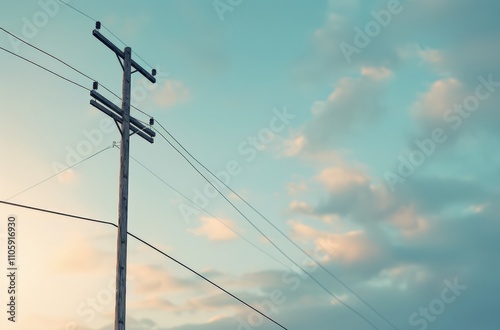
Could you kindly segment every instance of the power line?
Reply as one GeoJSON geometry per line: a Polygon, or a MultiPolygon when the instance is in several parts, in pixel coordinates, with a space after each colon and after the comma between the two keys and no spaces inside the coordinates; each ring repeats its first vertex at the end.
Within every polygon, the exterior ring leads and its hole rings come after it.
{"type": "MultiPolygon", "coordinates": [[[[321,268],[363,303],[371,310],[393,328],[398,329],[388,319],[379,312],[369,303],[346,284],[338,277],[325,267],[312,256],[311,256],[301,247],[297,243],[291,239],[281,230],[259,211],[245,199],[227,184],[219,178],[209,169],[187,150],[158,120],[157,123],[189,156],[204,169],[214,177],[218,181],[221,183],[241,200],[277,231],[286,239],[304,254],[310,258],[321,268]]],[[[205,179],[205,180],[211,184],[211,182],[202,175],[205,179]]],[[[223,197],[227,200],[221,192],[217,190],[223,197]]],[[[193,164],[188,161],[189,164],[194,168],[193,164]]],[[[173,148],[178,152],[180,151],[176,148],[173,148]]],[[[195,170],[200,173],[196,168],[195,170]]],[[[231,205],[235,206],[230,202],[231,205]]]]}
{"type": "MultiPolygon", "coordinates": [[[[158,125],[193,159],[208,172],[225,186],[265,220],[291,243],[299,249],[325,271],[358,298],[380,317],[388,323],[395,329],[397,328],[391,323],[356,293],[351,289],[330,271],[306,252],[257,210],[230,187],[223,182],[185,148],[158,120],[158,125]]],[[[373,324],[352,308],[343,302],[321,284],[294,261],[272,241],[256,226],[209,180],[183,155],[181,151],[177,148],[162,134],[156,130],[187,162],[210,184],[215,188],[220,195],[264,237],[283,255],[290,261],[296,265],[338,301],[360,316],[373,326],[373,324]]],[[[66,81],[76,85],[88,91],[89,89],[65,77],[34,62],[16,54],[0,46],[1,49],[51,73],[66,81]]],[[[1,29],[5,32],[13,36],[19,40],[32,47],[55,59],[87,78],[95,81],[94,79],[75,68],[64,61],[37,47],[32,45],[2,28],[1,29]]],[[[106,87],[101,85],[105,89],[119,99],[121,99],[118,95],[106,87]]],[[[139,108],[132,106],[133,108],[150,117],[151,116],[139,108]]],[[[62,2],[71,7],[79,12],[77,9],[60,0],[62,2]]],[[[81,14],[85,15],[84,13],[80,12],[81,14]]]]}
{"type": "MultiPolygon", "coordinates": [[[[78,69],[74,66],[65,61],[58,57],[34,45],[19,37],[2,27],[0,27],[0,31],[1,30],[23,43],[32,48],[48,56],[76,72],[86,78],[93,82],[97,80],[78,69]]],[[[100,86],[118,99],[122,101],[122,98],[105,85],[99,84],[100,86]]],[[[152,116],[140,109],[135,106],[130,105],[135,109],[141,113],[149,117],[153,117],[152,116]]],[[[30,61],[30,63],[34,64],[40,67],[42,66],[30,61]]],[[[58,77],[62,78],[59,74],[58,77]]],[[[91,89],[86,89],[89,90],[91,89]]]]}
{"type": "MultiPolygon", "coordinates": [[[[284,326],[279,323],[265,314],[261,312],[233,294],[223,288],[206,277],[174,258],[133,234],[127,231],[127,234],[131,236],[155,250],[161,253],[167,257],[195,274],[224,292],[266,318],[280,327],[287,330],[284,326]]],[[[117,225],[110,222],[102,221],[68,214],[59,212],[12,203],[5,201],[0,201],[1,203],[13,206],[22,207],[29,209],[63,216],[67,216],[87,221],[91,221],[111,225],[117,228],[117,225]]],[[[35,62],[14,53],[2,47],[0,47],[3,50],[32,64],[64,80],[89,91],[91,90],[84,86],[49,69],[35,62]]],[[[92,78],[64,61],[49,53],[25,41],[4,29],[0,27],[0,29],[26,44],[58,61],[87,78],[93,80],[92,78]]],[[[37,183],[9,198],[9,200],[47,181],[72,167],[73,167],[83,162],[112,147],[112,146],[104,149],[79,162],[68,168],[37,183]]],[[[119,97],[110,90],[106,88],[104,88],[114,95],[119,98],[119,97]]],[[[77,9],[65,3],[67,5],[76,10],[77,9]]],[[[136,108],[136,109],[145,114],[146,113],[136,108]]]]}
{"type": "Polygon", "coordinates": [[[358,294],[347,285],[338,277],[325,267],[312,256],[310,255],[301,247],[293,240],[289,238],[289,237],[258,210],[251,204],[227,184],[219,179],[216,175],[204,165],[190,154],[191,157],[207,171],[233,193],[242,201],[248,206],[277,231],[286,239],[291,243],[304,254],[310,258],[321,268],[334,279],[362,302],[376,314],[382,319],[395,329],[398,329],[390,321],[379,312],[370,304],[358,294]]]}
{"type": "MultiPolygon", "coordinates": [[[[29,43],[18,37],[1,27],[0,29],[19,40],[31,47],[47,55],[61,63],[72,69],[76,72],[93,81],[94,79],[66,62],[55,56],[29,43]]],[[[32,61],[6,50],[10,53],[23,59],[34,65],[43,69],[69,82],[71,82],[87,90],[90,90],[85,87],[76,83],[68,78],[66,78],[32,61]]],[[[197,205],[186,196],[160,178],[155,174],[148,169],[142,164],[139,164],[142,166],[175,191],[191,202],[197,207],[197,205]]],[[[7,199],[7,201],[26,191],[33,188],[38,185],[56,176],[61,173],[59,173],[49,177],[19,193],[7,199]]],[[[244,239],[255,247],[269,256],[283,265],[290,268],[274,257],[265,252],[250,241],[240,235],[239,233],[235,232],[238,235],[244,239]]],[[[227,226],[226,224],[216,217],[207,211],[208,210],[202,209],[206,212],[218,220],[224,225],[227,226]]],[[[180,144],[163,126],[159,123],[162,128],[179,144],[180,144]]],[[[117,97],[121,99],[120,97],[108,89],[104,85],[103,87],[117,97]]],[[[149,116],[147,113],[135,107],[134,108],[145,114],[149,116]]],[[[180,154],[182,153],[176,149],[180,154]]],[[[234,230],[228,226],[229,229],[234,230]]],[[[134,158],[135,162],[137,160],[134,158]]],[[[77,165],[78,163],[74,165],[73,166],[77,165]]]]}
{"type": "MultiPolygon", "coordinates": [[[[75,71],[85,77],[93,81],[95,81],[93,78],[87,75],[73,66],[64,61],[59,58],[28,42],[8,31],[2,27],[0,27],[0,31],[1,30],[22,42],[31,47],[54,59],[75,71]]],[[[7,201],[45,182],[67,170],[90,158],[107,149],[111,147],[107,147],[99,152],[69,167],[62,171],[50,176],[47,178],[37,183],[14,195],[8,198],[7,201]]],[[[172,189],[192,203],[197,207],[197,205],[193,202],[186,196],[170,185],[150,170],[136,159],[133,156],[132,158],[148,171],[172,189]]],[[[23,57],[20,57],[23,59],[34,65],[50,72],[54,74],[58,77],[63,79],[67,81],[74,82],[69,79],[62,76],[50,70],[47,70],[45,67],[23,57]]],[[[218,220],[224,225],[235,232],[238,235],[243,238],[242,236],[210,213],[206,210],[204,210],[218,220]]],[[[120,97],[108,89],[112,94],[121,99],[120,97]]],[[[147,114],[139,109],[138,110],[145,114],[147,114]]],[[[17,56],[15,53],[9,52],[10,53],[17,56]]],[[[251,244],[254,245],[250,241],[246,240],[251,244]]],[[[260,250],[255,244],[254,246],[260,250]]],[[[101,86],[105,88],[105,86],[101,86]]]]}
{"type": "MultiPolygon", "coordinates": [[[[142,167],[148,172],[168,187],[193,205],[197,209],[206,213],[219,222],[224,226],[258,250],[290,270],[293,271],[293,269],[275,257],[265,251],[252,242],[237,231],[233,228],[222,221],[222,220],[206,209],[198,205],[192,200],[188,197],[159,176],[159,175],[155,173],[145,165],[134,157],[130,155],[130,158],[142,167]]],[[[112,143],[114,144],[101,150],[62,170],[40,181],[17,193],[6,199],[8,201],[48,181],[53,178],[86,161],[111,148],[115,147],[119,148],[116,143],[112,143]]]]}
{"type": "MultiPolygon", "coordinates": [[[[89,15],[80,10],[73,6],[65,2],[66,1],[58,0],[62,3],[78,13],[91,20],[95,22],[99,21],[89,15]]],[[[101,26],[106,30],[114,37],[119,41],[125,46],[127,44],[109,29],[101,22],[101,26]]],[[[133,54],[134,54],[152,69],[154,69],[155,68],[151,65],[145,60],[139,54],[132,50],[133,54]]]]}
{"type": "Polygon", "coordinates": [[[306,270],[285,253],[278,245],[274,242],[261,230],[233,203],[195,166],[185,155],[166,138],[164,134],[159,131],[155,129],[156,132],[173,148],[187,161],[196,172],[200,175],[223,197],[245,220],[256,230],[277,250],[288,260],[296,266],[326,292],[330,295],[342,305],[350,310],[361,318],[367,323],[375,329],[379,329],[376,325],[372,323],[369,319],[348,304],[343,301],[327,288],[316,279],[311,273],[306,270]]]}
{"type": "MultiPolygon", "coordinates": [[[[77,83],[72,80],[54,72],[35,62],[23,57],[16,54],[4,48],[0,47],[1,49],[26,61],[53,74],[58,77],[64,80],[72,83],[88,91],[91,90],[77,83]]],[[[92,78],[65,62],[50,54],[44,51],[37,47],[25,42],[27,44],[64,64],[77,72],[81,74],[89,79],[93,79],[92,78]]],[[[46,179],[42,182],[35,184],[34,186],[27,189],[28,190],[39,184],[40,184],[57,175],[54,175],[46,179]]],[[[145,114],[147,114],[139,109],[138,110],[145,114]]],[[[1,29],[4,31],[8,33],[5,29],[1,29]]],[[[109,91],[116,96],[112,91],[108,90],[109,91]]],[[[14,196],[8,199],[16,197],[14,196]]],[[[22,41],[19,37],[18,39],[22,41]]]]}
{"type": "Polygon", "coordinates": [[[83,12],[71,5],[65,2],[66,1],[58,0],[62,3],[69,7],[77,12],[93,21],[97,21],[96,20],[87,14],[83,12]]]}
{"type": "Polygon", "coordinates": [[[98,220],[86,217],[71,214],[60,212],[32,206],[28,206],[28,205],[9,202],[0,200],[0,203],[3,204],[21,208],[47,213],[61,216],[73,218],[86,221],[109,225],[116,227],[116,224],[109,222],[101,220],[98,220]]]}
{"type": "Polygon", "coordinates": [[[147,171],[172,190],[189,202],[196,208],[201,211],[203,211],[219,222],[238,236],[244,240],[258,250],[290,270],[295,271],[291,267],[287,265],[278,259],[259,247],[241,234],[230,226],[225,223],[220,219],[212,213],[206,209],[198,205],[192,200],[188,197],[159,176],[147,167],[142,163],[132,156],[129,157],[137,163],[147,171]]]}
{"type": "MultiPolygon", "coordinates": [[[[259,211],[244,199],[232,189],[226,186],[241,200],[253,210],[262,218],[267,222],[284,237],[298,249],[303,253],[313,260],[317,265],[351,293],[377,315],[387,323],[393,328],[397,330],[396,326],[391,322],[364,299],[346,284],[338,277],[329,270],[319,262],[312,256],[310,255],[301,247],[293,240],[291,239],[270,221],[259,211]]],[[[324,250],[329,253],[327,249],[324,250]]]]}
{"type": "MultiPolygon", "coordinates": [[[[222,287],[195,270],[184,263],[166,253],[145,240],[128,231],[127,234],[156,251],[160,253],[176,263],[204,280],[243,304],[261,315],[281,328],[287,330],[288,329],[269,316],[255,308],[243,300],[222,287]]],[[[4,201],[0,201],[0,203],[16,207],[23,208],[35,211],[47,213],[70,218],[113,226],[116,228],[119,226],[111,222],[100,220],[90,218],[57,211],[50,210],[43,208],[36,207],[4,201]]]]}
{"type": "Polygon", "coordinates": [[[2,27],[0,27],[0,29],[14,38],[31,47],[54,59],[70,68],[85,77],[89,79],[94,80],[93,79],[84,73],[72,66],[66,62],[53,55],[42,49],[30,43],[19,37],[2,27]]]}
{"type": "Polygon", "coordinates": [[[17,54],[13,52],[2,47],[0,47],[0,49],[8,53],[26,61],[60,78],[87,91],[90,91],[90,89],[76,82],[57,73],[37,63],[17,54]]]}
{"type": "MultiPolygon", "coordinates": [[[[113,226],[117,228],[117,225],[113,223],[65,213],[29,206],[8,202],[11,199],[47,181],[84,162],[113,147],[113,145],[103,149],[55,174],[50,176],[43,180],[29,187],[10,197],[5,201],[0,201],[0,203],[18,207],[22,207],[28,209],[57,215],[70,217],[82,220],[94,222],[113,226]]],[[[170,188],[190,202],[199,209],[204,211],[236,234],[250,244],[279,263],[293,271],[291,268],[263,250],[232,228],[226,224],[214,215],[204,208],[200,207],[177,189],[164,180],[135,158],[131,156],[132,159],[158,179],[170,188]]],[[[133,234],[128,232],[130,236],[147,245],[151,248],[163,254],[176,262],[171,257],[152,245],[133,234]]],[[[212,282],[201,274],[200,276],[208,282],[212,282]]],[[[189,266],[181,265],[190,270],[189,266]]],[[[214,282],[210,284],[216,285],[214,282]]],[[[225,289],[219,288],[223,290],[225,289]]]]}
{"type": "Polygon", "coordinates": [[[36,183],[25,189],[6,199],[6,201],[8,201],[32,189],[59,175],[72,168],[90,159],[107,150],[113,147],[114,146],[109,146],[89,156],[70,166],[36,183]]]}

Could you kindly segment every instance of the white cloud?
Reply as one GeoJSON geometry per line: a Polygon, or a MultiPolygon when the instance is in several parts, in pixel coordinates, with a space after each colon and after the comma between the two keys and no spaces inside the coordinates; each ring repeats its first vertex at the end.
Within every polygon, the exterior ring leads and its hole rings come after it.
{"type": "Polygon", "coordinates": [[[433,65],[443,65],[446,59],[445,54],[441,50],[429,48],[427,47],[423,48],[418,44],[410,44],[405,46],[398,49],[398,53],[400,57],[404,60],[408,59],[412,57],[417,56],[424,62],[433,65]]]}

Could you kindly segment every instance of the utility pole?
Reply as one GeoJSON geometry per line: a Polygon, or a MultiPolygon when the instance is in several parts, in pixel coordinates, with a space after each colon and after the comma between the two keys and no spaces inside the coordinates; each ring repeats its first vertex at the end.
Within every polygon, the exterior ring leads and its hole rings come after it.
{"type": "Polygon", "coordinates": [[[126,304],[126,281],[127,259],[127,235],[128,213],[129,154],[130,140],[130,102],[131,80],[131,48],[126,46],[124,54],[123,69],[122,104],[123,118],[121,135],[120,156],[120,170],[118,224],[117,257],[117,268],[116,287],[117,285],[115,312],[115,330],[125,330],[126,304]]]}
{"type": "MultiPolygon", "coordinates": [[[[100,22],[96,22],[96,28],[92,34],[116,54],[123,69],[122,102],[122,107],[120,108],[97,92],[98,84],[94,82],[93,89],[90,94],[95,100],[91,100],[90,104],[105,113],[113,119],[121,133],[120,158],[120,170],[118,224],[117,253],[116,280],[116,292],[115,315],[114,330],[125,330],[126,314],[126,286],[127,264],[127,240],[128,206],[129,162],[130,135],[130,131],[142,137],[151,143],[155,142],[154,141],[155,132],[145,126],[130,115],[130,105],[131,83],[132,67],[153,83],[156,82],[154,68],[151,74],[134,61],[132,59],[132,52],[130,47],[126,47],[123,52],[98,31],[101,25],[100,22]]],[[[154,123],[153,118],[150,118],[150,126],[154,123]]]]}

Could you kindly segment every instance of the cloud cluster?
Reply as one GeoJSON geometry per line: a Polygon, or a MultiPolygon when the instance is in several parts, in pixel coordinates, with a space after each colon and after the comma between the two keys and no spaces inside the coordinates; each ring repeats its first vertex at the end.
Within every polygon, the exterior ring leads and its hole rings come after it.
{"type": "Polygon", "coordinates": [[[236,233],[229,228],[234,228],[233,222],[229,220],[220,220],[210,217],[201,217],[200,220],[202,224],[199,228],[191,229],[188,231],[197,236],[202,236],[206,237],[209,241],[227,241],[236,239],[237,237],[236,233]]]}
{"type": "MultiPolygon", "coordinates": [[[[497,329],[499,321],[496,310],[500,299],[490,293],[497,291],[500,269],[497,265],[500,228],[497,201],[500,196],[498,167],[491,155],[497,153],[491,136],[498,136],[500,93],[492,95],[457,134],[456,143],[430,161],[425,169],[392,193],[377,174],[383,172],[384,142],[390,134],[409,146],[415,137],[430,129],[442,126],[446,112],[475,92],[479,75],[500,81],[497,13],[500,3],[493,1],[480,2],[439,0],[401,1],[404,10],[348,63],[338,45],[342,42],[353,42],[356,26],[361,27],[374,18],[371,12],[386,8],[387,1],[376,1],[369,5],[362,1],[330,0],[324,24],[311,35],[313,49],[307,62],[301,64],[299,78],[318,84],[328,83],[333,85],[325,95],[310,102],[310,119],[295,129],[278,154],[288,160],[305,161],[316,172],[308,178],[287,183],[290,200],[285,220],[289,235],[327,268],[401,329],[413,329],[409,317],[439,298],[447,280],[459,279],[468,289],[431,322],[436,329],[497,329]],[[372,140],[378,141],[377,151],[363,146],[372,140]]],[[[146,326],[174,330],[194,329],[207,330],[245,329],[240,320],[248,319],[249,311],[234,300],[191,279],[182,279],[161,268],[133,266],[131,270],[139,280],[133,287],[138,298],[131,305],[136,321],[129,323],[130,330],[139,330],[146,326]],[[189,314],[194,321],[171,328],[163,318],[152,320],[137,317],[147,311],[157,311],[169,316],[189,314]]],[[[303,274],[282,268],[245,274],[236,279],[232,274],[209,272],[210,276],[256,306],[280,289],[287,300],[276,308],[275,318],[291,329],[372,329],[354,314],[337,303],[303,274]]],[[[356,297],[323,271],[315,270],[314,275],[337,295],[367,315],[383,329],[383,323],[356,297]]],[[[207,217],[190,233],[215,241],[232,241],[236,236],[216,220],[207,217]]],[[[171,106],[189,98],[189,92],[180,82],[168,81],[156,99],[162,106],[171,106]]],[[[264,322],[258,329],[275,329],[274,325],[264,322]]],[[[304,264],[310,265],[311,259],[293,253],[294,258],[304,258],[304,264]]]]}

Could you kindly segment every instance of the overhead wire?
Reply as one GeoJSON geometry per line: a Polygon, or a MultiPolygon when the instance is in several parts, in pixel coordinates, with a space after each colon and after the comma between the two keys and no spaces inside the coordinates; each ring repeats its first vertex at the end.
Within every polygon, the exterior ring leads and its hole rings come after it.
{"type": "MultiPolygon", "coordinates": [[[[227,202],[232,205],[243,218],[249,223],[264,237],[286,258],[300,269],[318,285],[340,303],[363,319],[375,329],[378,329],[374,324],[359,312],[346,303],[344,302],[322,284],[308,272],[304,268],[299,265],[292,259],[280,248],[266,235],[254,224],[218,189],[215,185],[194,166],[185,155],[168,140],[162,133],[155,129],[157,133],[159,133],[167,143],[169,143],[180,155],[184,157],[199,174],[204,177],[206,181],[210,183],[227,202]]],[[[91,90],[71,80],[28,59],[14,53],[2,47],[0,47],[3,50],[30,63],[47,71],[66,81],[70,82],[88,91],[91,90]]],[[[163,127],[162,125],[159,126],[163,127]]]]}
{"type": "MultiPolygon", "coordinates": [[[[7,33],[21,41],[45,54],[74,70],[76,72],[92,80],[93,78],[85,74],[79,70],[64,61],[49,53],[19,38],[13,34],[1,27],[0,26],[0,30],[1,30],[7,33]]],[[[10,200],[15,197],[45,182],[67,170],[77,165],[82,162],[91,158],[101,152],[112,147],[108,147],[95,154],[90,156],[66,169],[47,178],[10,197],[6,200],[10,200]]],[[[8,52],[21,58],[36,66],[41,68],[67,81],[74,83],[87,90],[91,90],[78,84],[73,81],[58,74],[34,62],[9,51],[8,52]]],[[[144,168],[149,171],[172,189],[181,195],[189,201],[192,202],[195,207],[199,207],[195,203],[191,201],[188,197],[181,193],[156,175],[143,165],[144,164],[138,163],[144,168]]],[[[286,267],[289,267],[254,244],[250,241],[239,234],[240,233],[234,232],[239,236],[258,249],[286,267]]],[[[225,226],[234,231],[234,230],[218,219],[206,210],[204,208],[203,210],[221,222],[225,226]]],[[[119,98],[115,93],[107,89],[111,93],[119,98]]],[[[138,110],[145,114],[149,116],[147,113],[139,109],[138,110]]],[[[130,157],[137,161],[134,157],[130,157]]],[[[4,49],[1,46],[0,49],[4,49]]]]}
{"type": "Polygon", "coordinates": [[[16,39],[30,47],[31,47],[48,56],[54,59],[75,71],[85,77],[92,80],[94,79],[92,78],[68,63],[55,56],[44,50],[28,42],[14,34],[2,27],[0,27],[0,31],[1,30],[16,39]]]}
{"type": "Polygon", "coordinates": [[[59,175],[94,157],[107,150],[113,147],[114,146],[108,146],[97,152],[83,159],[68,167],[32,185],[17,193],[6,199],[6,201],[8,201],[32,189],[38,186],[59,175]]]}
{"type": "MultiPolygon", "coordinates": [[[[156,122],[189,156],[212,176],[249,207],[277,231],[283,237],[313,261],[324,271],[330,276],[336,280],[339,284],[345,288],[364,304],[373,312],[392,327],[394,329],[398,328],[382,314],[338,277],[329,270],[319,261],[308,253],[273,223],[250,203],[226,183],[225,183],[191,153],[171,134],[168,131],[160,122],[156,122]]],[[[219,190],[219,194],[223,195],[219,190]]],[[[208,179],[207,182],[211,182],[208,179]]]]}
{"type": "MultiPolygon", "coordinates": [[[[156,247],[152,244],[134,234],[127,231],[127,234],[142,243],[165,256],[171,260],[204,280],[241,303],[264,317],[276,325],[283,329],[288,330],[287,328],[280,323],[243,300],[214,282],[189,266],[156,247]]],[[[116,228],[118,227],[115,223],[71,214],[28,205],[8,202],[0,200],[1,204],[37,211],[80,220],[103,224],[112,226],[116,228]]]]}
{"type": "MultiPolygon", "coordinates": [[[[18,37],[1,27],[0,29],[28,45],[47,55],[61,63],[72,69],[76,72],[92,80],[93,78],[85,74],[71,65],[62,60],[55,56],[29,43],[18,37]]],[[[6,199],[9,200],[41,184],[54,177],[71,168],[71,166],[63,171],[47,178],[20,192],[6,199]]],[[[290,267],[266,252],[240,234],[235,231],[236,234],[241,237],[256,248],[284,266],[290,269],[290,267]]],[[[183,194],[160,178],[143,165],[143,164],[138,163],[142,166],[149,171],[172,189],[183,196],[185,198],[192,203],[195,207],[199,207],[197,204],[190,200],[187,196],[183,194]]],[[[204,208],[203,210],[216,219],[231,230],[234,230],[222,221],[206,210],[204,208]]],[[[32,61],[25,59],[30,63],[35,65],[43,69],[46,68],[32,61]]],[[[65,80],[71,80],[49,70],[48,71],[65,80]]],[[[120,99],[120,97],[110,90],[105,87],[105,86],[100,85],[111,93],[120,99]]],[[[144,114],[151,116],[140,109],[133,107],[135,108],[144,114]]],[[[130,157],[137,161],[134,157],[130,157]]],[[[83,88],[88,89],[82,86],[83,88]]],[[[77,164],[72,165],[76,166],[77,164]]]]}
{"type": "MultiPolygon", "coordinates": [[[[217,180],[221,182],[225,187],[231,191],[241,200],[246,204],[267,222],[285,238],[310,258],[332,277],[335,279],[350,292],[354,295],[380,317],[395,329],[397,328],[381,314],[337,277],[319,262],[312,257],[257,210],[230,187],[216,176],[202,163],[187,150],[159,121],[156,121],[161,128],[196,162],[201,166],[217,180]]],[[[165,140],[184,158],[185,158],[192,167],[223,196],[230,205],[234,208],[264,237],[290,261],[297,265],[294,261],[290,258],[259,229],[220,191],[215,187],[211,181],[207,178],[183,155],[181,151],[172,144],[164,135],[160,133],[165,140]]],[[[72,69],[76,72],[91,80],[95,81],[94,79],[64,61],[49,53],[25,41],[6,30],[0,27],[0,29],[26,44],[60,62],[72,69]]],[[[34,62],[10,51],[0,46],[0,49],[20,58],[62,79],[86,90],[89,91],[91,90],[82,85],[34,62]]],[[[60,0],[60,1],[82,14],[95,21],[96,20],[68,4],[60,0]]],[[[119,99],[121,99],[118,95],[105,86],[100,85],[105,89],[119,99]]],[[[152,116],[133,105],[133,108],[150,117],[152,116]]],[[[327,290],[330,294],[342,304],[346,305],[341,301],[335,295],[327,290]]],[[[312,276],[310,277],[319,284],[312,276]]]]}
{"type": "Polygon", "coordinates": [[[166,138],[165,135],[155,128],[153,128],[162,138],[186,160],[196,172],[204,178],[239,214],[273,246],[276,250],[305,274],[326,292],[331,296],[339,303],[361,318],[367,323],[375,329],[379,329],[376,325],[361,313],[342,300],[336,295],[327,288],[306,270],[295,261],[286,253],[272,240],[248,218],[244,213],[219,190],[214,183],[207,178],[182,152],[180,152],[178,148],[173,145],[173,143],[166,138]]]}
{"type": "MultiPolygon", "coordinates": [[[[72,65],[58,57],[42,49],[23,39],[2,27],[0,29],[14,38],[25,44],[30,47],[46,55],[62,64],[79,74],[93,82],[98,80],[86,74],[72,65]]],[[[100,83],[99,86],[101,87],[117,98],[117,99],[122,100],[122,98],[105,85],[100,83]]],[[[153,117],[152,116],[132,104],[131,107],[143,114],[149,117],[153,117]]],[[[31,60],[30,63],[35,64],[31,60]]],[[[85,88],[89,91],[91,89],[85,88]]],[[[61,78],[60,75],[57,76],[61,78]]],[[[34,64],[38,66],[40,65],[34,64]]],[[[146,122],[140,121],[144,123],[146,122]]]]}
{"type": "MultiPolygon", "coordinates": [[[[164,255],[168,257],[179,264],[195,273],[210,283],[252,309],[285,330],[286,328],[268,316],[261,312],[226,290],[202,275],[196,272],[195,271],[179,261],[166,254],[164,255]]],[[[34,65],[52,74],[85,90],[90,91],[90,89],[49,69],[35,62],[17,54],[2,47],[0,49],[5,51],[34,65]]],[[[93,79],[92,78],[65,62],[35,46],[32,45],[12,34],[3,28],[0,29],[28,45],[59,61],[89,79],[93,79]]],[[[10,199],[51,179],[59,174],[59,173],[51,176],[41,181],[9,198],[10,199]]],[[[59,215],[67,215],[60,212],[52,211],[31,207],[25,207],[34,210],[46,212],[59,215]]],[[[159,252],[164,253],[134,235],[129,233],[130,235],[146,244],[159,252]]],[[[0,201],[0,203],[21,207],[21,204],[17,204],[6,201],[0,201]]],[[[74,216],[72,217],[83,220],[90,220],[89,218],[74,216]]],[[[90,158],[109,148],[108,147],[88,158],[90,158]]],[[[91,220],[95,222],[106,223],[102,221],[91,220]]]]}
{"type": "Polygon", "coordinates": [[[2,50],[8,53],[26,61],[60,78],[85,90],[90,91],[90,89],[82,85],[53,71],[35,62],[15,53],[3,47],[0,47],[0,50],[2,50]]]}
{"type": "MultiPolygon", "coordinates": [[[[64,1],[60,0],[58,0],[62,3],[73,10],[91,20],[95,22],[99,21],[89,15],[78,9],[72,5],[64,1]]],[[[110,33],[110,34],[124,45],[126,45],[126,43],[108,28],[101,22],[101,26],[110,33]]],[[[133,53],[147,65],[152,69],[154,69],[155,68],[151,65],[142,57],[139,54],[132,50],[133,53]]]]}
{"type": "Polygon", "coordinates": [[[187,196],[174,187],[154,172],[141,162],[131,155],[130,154],[130,158],[142,167],[148,172],[168,187],[194,206],[197,209],[204,212],[216,220],[228,229],[264,254],[285,267],[294,272],[294,270],[289,266],[259,247],[226,223],[205,208],[198,205],[192,200],[187,196]]]}

